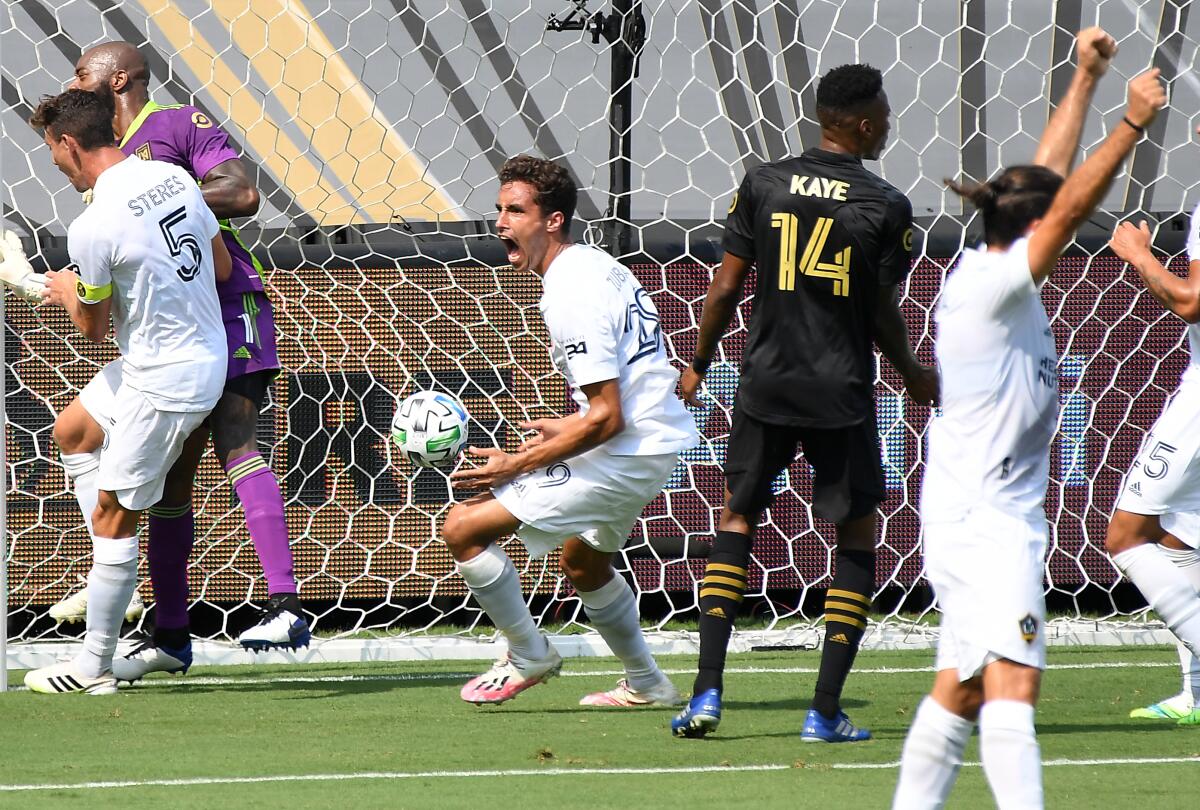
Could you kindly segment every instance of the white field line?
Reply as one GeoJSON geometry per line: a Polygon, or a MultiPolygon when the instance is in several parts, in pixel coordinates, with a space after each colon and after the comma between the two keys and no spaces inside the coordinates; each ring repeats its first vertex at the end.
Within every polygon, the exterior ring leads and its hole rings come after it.
{"type": "MultiPolygon", "coordinates": [[[[204,676],[148,679],[139,682],[138,687],[232,686],[275,683],[288,684],[314,684],[331,683],[440,681],[474,677],[475,671],[449,671],[436,673],[339,675],[287,675],[252,677],[204,676]]],[[[1175,662],[1096,662],[1090,663],[1048,665],[1050,670],[1074,670],[1177,667],[1175,662]]],[[[818,668],[790,667],[735,667],[725,670],[726,674],[817,674],[818,668]]],[[[898,674],[933,673],[933,667],[881,667],[854,669],[853,673],[887,675],[898,674]]],[[[560,671],[559,677],[614,677],[626,675],[623,670],[560,671]]],[[[664,669],[664,674],[683,676],[694,675],[695,670],[683,669],[664,669]]],[[[24,691],[24,687],[13,687],[12,691],[24,691]]]]}
{"type": "MultiPolygon", "coordinates": [[[[434,779],[611,775],[627,776],[648,775],[732,773],[798,770],[890,770],[899,767],[899,761],[883,763],[841,763],[802,765],[773,764],[730,766],[695,766],[648,768],[564,768],[452,771],[382,772],[277,775],[246,777],[195,777],[191,778],[108,781],[49,784],[0,784],[0,792],[88,790],[120,788],[198,786],[294,782],[312,782],[366,780],[434,779]]],[[[1060,759],[1043,761],[1044,767],[1087,767],[1117,765],[1171,764],[1200,764],[1200,757],[1165,757],[1160,758],[1060,759]]],[[[980,767],[980,762],[963,763],[968,767],[980,767]]]]}

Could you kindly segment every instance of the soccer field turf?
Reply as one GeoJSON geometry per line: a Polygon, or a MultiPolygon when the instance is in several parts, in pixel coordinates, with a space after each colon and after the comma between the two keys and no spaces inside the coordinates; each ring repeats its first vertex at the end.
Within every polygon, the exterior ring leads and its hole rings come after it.
{"type": "MultiPolygon", "coordinates": [[[[704,740],[674,740],[668,733],[669,709],[608,710],[576,706],[584,693],[610,687],[618,676],[613,659],[568,660],[562,676],[499,707],[474,707],[458,700],[458,686],[482,666],[462,661],[281,667],[195,668],[186,678],[157,677],[113,697],[43,696],[22,691],[0,696],[4,765],[0,772],[0,807],[40,808],[158,806],[176,808],[289,807],[562,807],[637,808],[658,802],[687,807],[884,807],[890,803],[900,750],[914,707],[930,684],[930,652],[863,652],[845,693],[848,713],[876,734],[872,742],[835,746],[802,744],[797,734],[815,676],[817,652],[731,655],[725,717],[717,735],[704,740]]],[[[1038,719],[1048,807],[1196,807],[1200,785],[1200,728],[1128,719],[1128,711],[1179,691],[1178,662],[1172,648],[1052,648],[1038,719]]],[[[950,807],[966,808],[992,805],[973,740],[950,807]]],[[[670,656],[659,659],[682,689],[689,689],[694,657],[670,656]]]]}

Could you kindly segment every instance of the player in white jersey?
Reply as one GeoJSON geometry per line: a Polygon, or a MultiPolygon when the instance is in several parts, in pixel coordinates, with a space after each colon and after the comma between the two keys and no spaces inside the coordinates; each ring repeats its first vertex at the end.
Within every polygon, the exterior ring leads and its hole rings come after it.
{"type": "Polygon", "coordinates": [[[201,423],[222,393],[228,353],[214,281],[231,270],[231,260],[219,235],[218,225],[194,181],[175,165],[126,157],[114,144],[112,100],[78,89],[42,100],[30,123],[43,132],[53,160],[78,191],[92,190],[93,202],[68,228],[68,252],[77,272],[47,272],[45,302],[63,307],[81,332],[95,343],[106,340],[111,316],[120,357],[104,367],[68,408],[78,409],[77,428],[93,439],[88,458],[80,460],[73,483],[93,540],[94,561],[88,579],[87,627],[82,650],[76,659],[28,672],[24,683],[36,692],[110,694],[117,690],[111,666],[123,615],[135,585],[139,550],[136,529],[141,512],[161,499],[166,476],[189,434],[201,423]]]}
{"type": "Polygon", "coordinates": [[[1131,712],[1131,717],[1174,720],[1183,725],[1200,725],[1200,580],[1200,205],[1192,215],[1187,247],[1190,271],[1186,279],[1173,275],[1152,254],[1150,229],[1144,220],[1137,228],[1127,221],[1117,226],[1110,244],[1116,254],[1135,268],[1156,300],[1186,322],[1190,359],[1179,386],[1146,437],[1121,488],[1107,534],[1106,546],[1116,565],[1133,581],[1177,637],[1184,685],[1179,695],[1131,712]]]}
{"type": "Polygon", "coordinates": [[[678,375],[667,360],[658,313],[652,300],[629,270],[599,249],[571,243],[569,232],[577,191],[565,169],[553,162],[522,155],[508,160],[499,172],[497,233],[514,269],[540,275],[545,288],[539,305],[552,342],[552,359],[570,387],[579,412],[559,419],[540,419],[522,426],[538,432],[511,455],[497,448],[470,448],[470,454],[486,459],[484,465],[451,474],[457,488],[491,490],[452,507],[442,534],[471,593],[508,641],[508,655],[462,688],[460,697],[472,703],[501,703],[558,673],[562,659],[537,627],[523,597],[518,572],[497,541],[515,532],[534,560],[562,546],[561,570],[573,585],[593,625],[625,666],[626,676],[615,689],[586,696],[580,703],[601,706],[674,705],[680,701],[678,690],[657,667],[642,637],[634,593],[612,564],[645,506],[662,490],[677,463],[680,452],[699,443],[693,419],[674,393],[678,375]]]}
{"type": "Polygon", "coordinates": [[[1089,29],[1078,36],[1079,65],[1069,90],[1046,127],[1033,165],[1010,167],[982,185],[949,185],[982,211],[985,245],[965,252],[945,284],[937,307],[935,351],[941,372],[941,414],[931,421],[928,459],[920,504],[926,573],[943,611],[934,685],[918,709],[904,747],[894,806],[898,808],[936,808],[945,804],[962,762],[962,752],[978,720],[982,765],[998,805],[1005,809],[1043,806],[1040,753],[1034,730],[1034,711],[1045,661],[1044,557],[1048,541],[1043,502],[1049,479],[1049,450],[1058,415],[1057,353],[1040,291],[1078,226],[1092,213],[1122,163],[1167,97],[1154,69],[1130,81],[1127,113],[1100,147],[1064,181],[1077,151],[1084,118],[1097,82],[1116,50],[1116,41],[1099,29],[1089,29]]]}

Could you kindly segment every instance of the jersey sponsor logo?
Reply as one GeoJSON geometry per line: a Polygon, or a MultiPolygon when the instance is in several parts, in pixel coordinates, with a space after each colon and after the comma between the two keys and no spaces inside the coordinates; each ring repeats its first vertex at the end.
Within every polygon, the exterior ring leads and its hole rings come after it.
{"type": "Polygon", "coordinates": [[[1032,644],[1037,635],[1039,624],[1036,618],[1031,614],[1027,614],[1019,620],[1019,626],[1022,639],[1028,644],[1032,644]]]}
{"type": "Polygon", "coordinates": [[[791,179],[790,193],[808,197],[816,197],[843,201],[847,201],[847,193],[850,186],[848,182],[828,178],[799,175],[793,175],[791,179]]]}
{"type": "Polygon", "coordinates": [[[564,345],[564,349],[567,359],[580,355],[587,354],[587,346],[585,340],[580,340],[573,343],[569,342],[564,345]]]}
{"type": "Polygon", "coordinates": [[[213,122],[204,113],[197,111],[192,114],[191,119],[192,123],[199,129],[205,129],[213,127],[213,122]]]}
{"type": "Polygon", "coordinates": [[[902,242],[903,249],[907,252],[911,252],[913,243],[913,228],[908,228],[903,235],[902,242]]]}
{"type": "Polygon", "coordinates": [[[1039,382],[1048,388],[1055,390],[1058,388],[1058,379],[1057,360],[1053,357],[1043,357],[1040,362],[1039,366],[1038,377],[1039,382]]]}
{"type": "Polygon", "coordinates": [[[139,159],[148,161],[153,159],[152,157],[151,144],[147,142],[136,149],[134,153],[139,159]]]}
{"type": "Polygon", "coordinates": [[[1128,487],[1128,491],[1132,494],[1141,497],[1142,493],[1140,483],[1135,481],[1128,487]]]}
{"type": "Polygon", "coordinates": [[[239,359],[251,359],[251,354],[246,346],[241,346],[233,353],[232,357],[239,359]]]}

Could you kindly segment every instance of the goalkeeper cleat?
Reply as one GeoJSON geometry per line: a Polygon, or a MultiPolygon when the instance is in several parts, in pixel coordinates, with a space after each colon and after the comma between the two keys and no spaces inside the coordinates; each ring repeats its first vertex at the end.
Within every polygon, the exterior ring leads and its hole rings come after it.
{"type": "Polygon", "coordinates": [[[658,706],[678,706],[682,701],[679,691],[664,674],[660,683],[649,689],[640,691],[632,689],[626,679],[620,680],[614,689],[590,694],[580,699],[580,705],[589,706],[615,707],[658,706]]]}
{"type": "Polygon", "coordinates": [[[155,646],[153,640],[147,640],[136,646],[128,655],[113,659],[113,675],[117,680],[132,683],[153,672],[163,672],[184,674],[191,667],[193,659],[190,640],[185,647],[176,649],[163,646],[155,646]]]}
{"type": "Polygon", "coordinates": [[[535,685],[543,683],[558,674],[563,662],[558,652],[548,643],[549,655],[539,660],[527,660],[515,655],[510,651],[505,658],[496,661],[489,670],[467,682],[460,691],[461,700],[478,705],[502,703],[512,699],[521,692],[535,685]]]}
{"type": "MultiPolygon", "coordinates": [[[[49,616],[58,623],[72,623],[86,621],[87,595],[86,578],[80,577],[85,587],[50,607],[48,612],[49,616]]],[[[137,621],[144,614],[145,606],[139,591],[135,589],[124,615],[125,621],[132,623],[137,621]]]]}
{"type": "Polygon", "coordinates": [[[91,695],[109,695],[117,693],[117,681],[111,672],[95,678],[86,677],[77,672],[74,661],[67,661],[30,671],[26,674],[24,680],[25,686],[34,692],[46,694],[60,694],[81,692],[91,695]]]}
{"type": "Polygon", "coordinates": [[[1138,708],[1131,711],[1128,717],[1138,719],[1171,720],[1178,721],[1192,713],[1195,708],[1194,702],[1190,693],[1181,693],[1175,696],[1143,708],[1138,708]]]}
{"type": "Polygon", "coordinates": [[[240,635],[238,641],[243,648],[256,652],[277,649],[296,650],[308,646],[311,640],[310,628],[305,618],[297,612],[288,608],[286,599],[272,595],[265,608],[261,610],[259,621],[240,635]]]}
{"type": "Polygon", "coordinates": [[[680,737],[701,738],[717,729],[721,719],[721,694],[719,689],[708,689],[691,698],[688,704],[671,722],[672,735],[680,737]]]}
{"type": "Polygon", "coordinates": [[[809,709],[800,735],[802,742],[825,742],[830,743],[857,742],[871,739],[871,733],[867,730],[854,726],[844,712],[839,712],[835,719],[827,719],[815,709],[809,709]]]}

